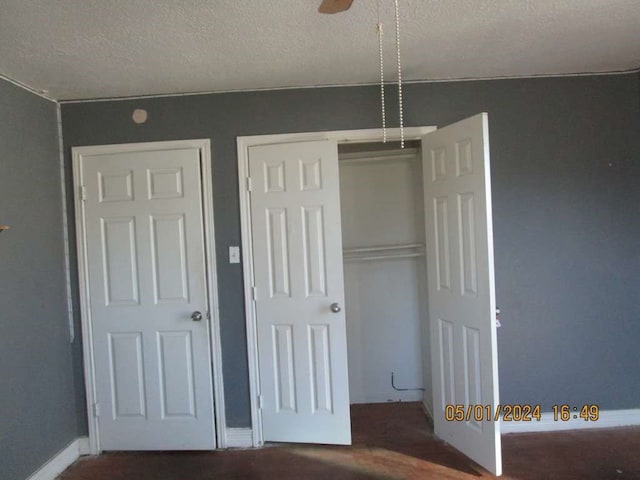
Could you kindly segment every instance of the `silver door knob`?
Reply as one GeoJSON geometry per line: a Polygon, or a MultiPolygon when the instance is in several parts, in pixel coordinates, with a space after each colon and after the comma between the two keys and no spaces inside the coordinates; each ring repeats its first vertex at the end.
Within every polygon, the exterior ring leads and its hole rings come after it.
{"type": "Polygon", "coordinates": [[[333,313],[337,313],[341,312],[341,308],[342,309],[340,304],[336,302],[337,303],[333,303],[330,305],[330,309],[333,313]]]}
{"type": "Polygon", "coordinates": [[[194,311],[191,315],[191,319],[194,321],[201,321],[203,317],[202,313],[199,311],[194,311]]]}

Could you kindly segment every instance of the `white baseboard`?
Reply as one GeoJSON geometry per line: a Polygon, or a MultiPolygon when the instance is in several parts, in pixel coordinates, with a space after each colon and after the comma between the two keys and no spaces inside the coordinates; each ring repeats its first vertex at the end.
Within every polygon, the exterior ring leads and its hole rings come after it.
{"type": "Polygon", "coordinates": [[[226,448],[248,448],[253,447],[253,437],[251,428],[226,428],[226,448]]]}
{"type": "Polygon", "coordinates": [[[501,421],[501,433],[504,434],[533,432],[547,432],[562,431],[584,429],[596,429],[629,426],[640,426],[640,409],[630,409],[626,410],[616,410],[600,411],[598,420],[594,421],[586,421],[580,418],[567,421],[554,420],[554,415],[551,411],[542,413],[540,422],[534,419],[529,422],[510,422],[501,421]]]}
{"type": "Polygon", "coordinates": [[[56,454],[26,480],[53,480],[69,466],[77,460],[81,455],[85,455],[89,453],[89,443],[87,437],[79,437],[73,441],[66,447],[56,454]]]}

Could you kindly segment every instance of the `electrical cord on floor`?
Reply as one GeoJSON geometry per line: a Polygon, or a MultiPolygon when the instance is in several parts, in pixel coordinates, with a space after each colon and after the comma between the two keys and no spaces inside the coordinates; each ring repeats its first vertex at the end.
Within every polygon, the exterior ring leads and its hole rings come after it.
{"type": "Polygon", "coordinates": [[[394,381],[394,372],[391,372],[391,385],[395,391],[425,391],[425,389],[420,387],[416,388],[399,388],[395,386],[394,381]]]}

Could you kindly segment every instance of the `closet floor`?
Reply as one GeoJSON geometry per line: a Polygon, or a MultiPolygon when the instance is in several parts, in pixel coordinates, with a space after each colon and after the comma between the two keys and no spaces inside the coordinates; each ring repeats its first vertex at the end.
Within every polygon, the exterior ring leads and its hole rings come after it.
{"type": "MultiPolygon", "coordinates": [[[[61,475],[60,480],[138,480],[297,479],[351,480],[356,479],[469,479],[494,478],[466,457],[433,436],[432,429],[419,403],[356,404],[352,406],[353,445],[349,447],[281,444],[258,449],[205,452],[144,452],[110,453],[95,457],[83,457],[61,475]]],[[[633,479],[640,479],[640,427],[600,430],[588,430],[558,433],[512,434],[503,437],[503,479],[510,480],[633,479]]]]}

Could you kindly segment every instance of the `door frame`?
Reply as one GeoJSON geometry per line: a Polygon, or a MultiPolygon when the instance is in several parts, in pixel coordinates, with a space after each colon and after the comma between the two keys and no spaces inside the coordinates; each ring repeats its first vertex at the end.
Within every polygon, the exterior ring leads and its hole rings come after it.
{"type": "Polygon", "coordinates": [[[185,140],[72,147],[73,198],[75,213],[76,243],[82,341],[83,345],[84,376],[89,438],[89,454],[96,455],[101,452],[98,431],[98,420],[95,414],[96,393],[94,356],[92,338],[92,323],[90,306],[87,246],[84,201],[84,190],[81,184],[83,156],[143,151],[161,151],[190,148],[198,150],[200,155],[200,168],[202,195],[205,264],[206,276],[207,309],[210,315],[210,344],[212,375],[215,427],[214,448],[226,448],[225,432],[226,428],[218,298],[214,224],[211,148],[209,139],[191,139],[185,140]]]}
{"type": "MultiPolygon", "coordinates": [[[[249,148],[253,146],[273,144],[323,140],[335,140],[338,144],[383,142],[383,128],[371,129],[326,131],[246,136],[237,136],[238,173],[241,231],[241,244],[247,345],[251,420],[252,447],[262,446],[264,442],[260,408],[259,369],[257,337],[257,318],[254,299],[255,279],[254,275],[249,182],[249,148]]],[[[425,135],[436,130],[436,126],[404,127],[404,140],[419,140],[425,135]]],[[[402,138],[400,128],[390,128],[386,130],[386,141],[398,141],[402,138]]]]}

